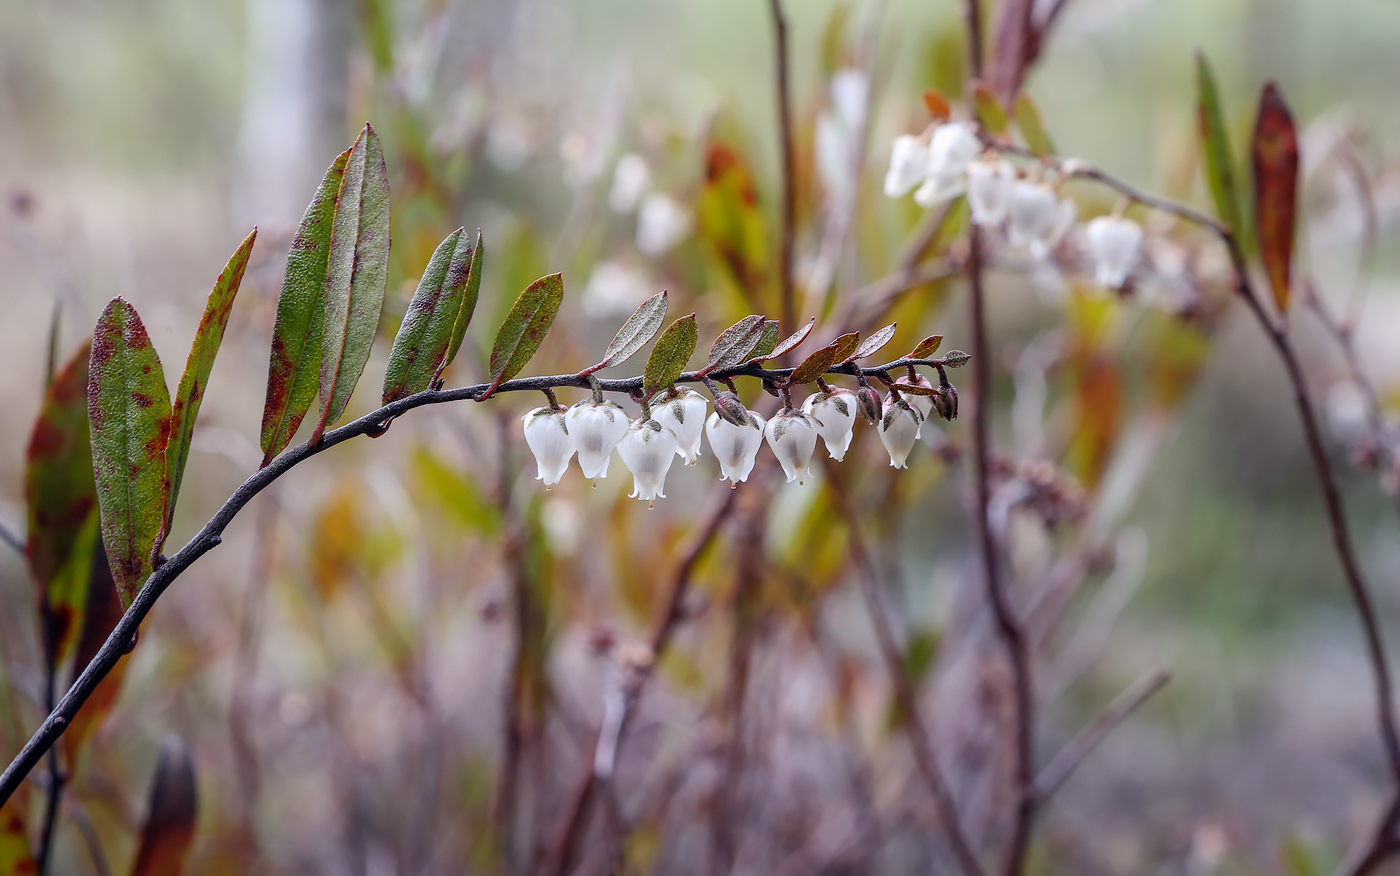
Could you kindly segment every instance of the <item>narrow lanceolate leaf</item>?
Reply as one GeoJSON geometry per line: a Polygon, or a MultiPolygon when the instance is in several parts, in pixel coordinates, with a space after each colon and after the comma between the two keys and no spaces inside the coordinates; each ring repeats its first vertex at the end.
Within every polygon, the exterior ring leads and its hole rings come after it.
{"type": "Polygon", "coordinates": [[[914,359],[923,359],[932,357],[940,347],[943,339],[943,335],[933,335],[925,338],[919,342],[907,356],[907,358],[914,359]]]}
{"type": "Polygon", "coordinates": [[[649,396],[674,384],[681,374],[696,348],[698,337],[698,328],[695,314],[693,313],[673,322],[662,334],[655,344],[644,368],[644,394],[649,396]]]}
{"type": "Polygon", "coordinates": [[[1053,155],[1055,151],[1053,142],[1044,126],[1042,117],[1037,105],[1025,92],[1018,95],[1013,104],[1013,112],[1016,123],[1026,144],[1036,155],[1041,157],[1053,155]]]}
{"type": "Polygon", "coordinates": [[[29,441],[26,469],[26,495],[28,510],[27,559],[40,591],[40,607],[46,630],[46,640],[61,660],[75,639],[82,617],[97,530],[98,507],[89,434],[87,396],[91,342],[85,342],[72,359],[52,378],[29,441]]]}
{"type": "Polygon", "coordinates": [[[922,396],[932,396],[937,395],[941,390],[936,387],[927,387],[915,384],[908,384],[900,383],[898,386],[898,392],[922,396]]]}
{"type": "Polygon", "coordinates": [[[428,389],[447,366],[458,321],[468,322],[475,305],[475,294],[467,298],[476,251],[464,228],[458,228],[440,244],[429,261],[395,339],[387,366],[382,395],[382,404],[428,389]]]}
{"type": "Polygon", "coordinates": [[[710,348],[706,370],[710,371],[728,368],[741,363],[748,359],[762,338],[766,321],[763,315],[751,315],[745,317],[719,335],[710,348]]]}
{"type": "Polygon", "coordinates": [[[779,337],[780,324],[778,320],[765,320],[761,334],[751,354],[751,361],[760,362],[770,357],[777,345],[779,337]]]}
{"type": "Polygon", "coordinates": [[[893,323],[876,331],[863,341],[850,356],[847,361],[855,361],[872,355],[886,345],[893,338],[896,331],[897,323],[893,323]]]}
{"type": "Polygon", "coordinates": [[[352,147],[336,201],[325,286],[325,321],[322,344],[319,397],[321,414],[314,438],[340,418],[366,365],[382,309],[390,246],[389,187],[383,152],[373,128],[367,124],[352,147]]]}
{"type": "Polygon", "coordinates": [[[1297,135],[1291,114],[1276,85],[1270,81],[1262,93],[1252,146],[1257,239],[1261,257],[1273,291],[1275,302],[1280,312],[1287,312],[1291,288],[1291,262],[1294,237],[1299,159],[1297,135]]]}
{"type": "Polygon", "coordinates": [[[1217,86],[1212,70],[1203,53],[1198,50],[1196,54],[1197,126],[1202,149],[1207,186],[1215,206],[1217,218],[1227,227],[1238,234],[1242,229],[1239,201],[1234,176],[1234,167],[1217,86]]]}
{"type": "Polygon", "coordinates": [[[465,291],[457,320],[454,326],[452,339],[443,369],[454,361],[461,347],[478,299],[484,254],[484,246],[480,229],[478,229],[465,291]]]}
{"type": "Polygon", "coordinates": [[[264,467],[291,441],[311,404],[318,394],[323,337],[326,275],[336,200],[350,154],[349,150],[338,156],[326,173],[303,217],[290,249],[277,310],[260,440],[264,467]]]}
{"type": "Polygon", "coordinates": [[[634,312],[617,333],[605,352],[603,358],[592,370],[598,370],[620,364],[632,356],[653,337],[662,325],[668,304],[668,293],[664,291],[646,299],[634,312]]]}
{"type": "Polygon", "coordinates": [[[842,362],[852,357],[860,343],[859,335],[856,331],[841,335],[829,345],[835,350],[835,362],[842,362]]]}
{"type": "Polygon", "coordinates": [[[194,836],[198,808],[195,766],[188,746],[178,737],[167,737],[160,751],[152,784],[148,814],[142,830],[141,840],[131,872],[132,876],[178,876],[183,872],[186,857],[194,836]]]}
{"type": "Polygon", "coordinates": [[[533,281],[517,298],[502,324],[495,339],[488,366],[493,378],[492,388],[517,375],[529,361],[542,343],[558,312],[563,296],[562,274],[554,273],[533,281]]]}
{"type": "Polygon", "coordinates": [[[976,108],[979,121],[991,134],[1000,135],[1005,131],[1008,123],[1008,117],[1006,111],[989,85],[980,81],[973,84],[976,108]]]}
{"type": "Polygon", "coordinates": [[[97,323],[92,344],[88,393],[88,410],[96,486],[101,514],[102,538],[123,608],[127,608],[152,570],[154,550],[165,519],[165,505],[169,490],[165,450],[172,407],[160,360],[136,311],[119,296],[111,301],[97,323]]]}
{"type": "Polygon", "coordinates": [[[34,876],[39,872],[37,864],[33,858],[24,822],[16,806],[0,809],[0,876],[34,876]]]}
{"type": "Polygon", "coordinates": [[[768,353],[763,356],[765,360],[779,357],[802,343],[812,331],[815,323],[815,317],[811,317],[807,324],[779,343],[768,353]]]}
{"type": "Polygon", "coordinates": [[[164,525],[158,543],[163,543],[168,534],[188,457],[195,423],[234,302],[246,269],[257,233],[255,227],[238,248],[218,277],[209,296],[175,397],[166,454],[167,473],[169,484],[164,525]]]}

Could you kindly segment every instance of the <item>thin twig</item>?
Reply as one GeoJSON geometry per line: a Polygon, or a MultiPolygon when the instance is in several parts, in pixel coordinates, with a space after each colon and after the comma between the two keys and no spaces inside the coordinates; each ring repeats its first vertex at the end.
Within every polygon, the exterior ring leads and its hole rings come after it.
{"type": "Polygon", "coordinates": [[[16,531],[2,521],[0,521],[0,540],[8,545],[22,556],[26,556],[26,548],[25,539],[19,535],[16,531]]]}
{"type": "Polygon", "coordinates": [[[780,265],[781,317],[783,331],[792,332],[796,326],[795,279],[793,275],[793,259],[796,229],[795,160],[793,150],[793,131],[788,70],[788,31],[780,0],[768,0],[773,23],[775,78],[780,139],[782,178],[782,211],[780,265]]]}
{"type": "Polygon", "coordinates": [[[1035,783],[1037,795],[1043,800],[1053,795],[1105,737],[1170,680],[1170,673],[1161,667],[1140,679],[1114,699],[1104,711],[1075,735],[1041,772],[1035,783]]]}
{"type": "MultiPolygon", "coordinates": [[[[61,769],[58,747],[53,747],[49,753],[48,794],[37,857],[38,872],[40,876],[48,874],[52,857],[53,845],[66,778],[61,769]]],[[[51,621],[47,594],[43,598],[44,608],[40,615],[44,629],[42,638],[45,652],[45,708],[52,712],[57,697],[58,647],[54,625],[51,621]]]]}

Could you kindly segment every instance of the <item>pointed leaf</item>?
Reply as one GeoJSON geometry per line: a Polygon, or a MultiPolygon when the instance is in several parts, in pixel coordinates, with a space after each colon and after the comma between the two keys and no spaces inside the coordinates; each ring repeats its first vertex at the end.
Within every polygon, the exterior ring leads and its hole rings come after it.
{"type": "Polygon", "coordinates": [[[835,339],[831,345],[836,351],[835,362],[841,362],[852,356],[860,342],[859,333],[855,332],[852,332],[842,335],[835,339]]]}
{"type": "Polygon", "coordinates": [[[382,404],[429,389],[447,366],[457,326],[469,321],[475,305],[475,290],[469,289],[477,252],[464,228],[458,228],[437,247],[425,269],[394,342],[387,365],[382,397],[382,404]]]}
{"type": "Polygon", "coordinates": [[[854,361],[868,357],[884,347],[893,338],[896,331],[897,323],[893,323],[878,330],[865,339],[850,356],[847,361],[854,361]]]}
{"type": "Polygon", "coordinates": [[[185,859],[194,837],[198,805],[194,760],[188,747],[179,737],[169,736],[161,747],[151,788],[149,811],[142,831],[140,844],[131,872],[132,876],[179,876],[184,870],[185,859]]]}
{"type": "Polygon", "coordinates": [[[57,370],[58,345],[61,327],[62,304],[61,300],[55,304],[51,320],[47,344],[45,378],[45,390],[52,382],[57,370]]]}
{"type": "Polygon", "coordinates": [[[924,359],[932,357],[940,347],[943,339],[943,335],[934,335],[925,338],[919,342],[906,358],[915,359],[924,359]]]}
{"type": "Polygon", "coordinates": [[[763,315],[751,315],[745,317],[721,333],[712,344],[708,355],[707,370],[717,370],[731,367],[745,361],[756,348],[763,335],[766,322],[763,315]]]}
{"type": "Polygon", "coordinates": [[[637,352],[654,336],[663,323],[668,304],[668,293],[664,291],[646,299],[633,313],[620,329],[608,347],[602,359],[595,368],[600,369],[621,364],[637,352]]]}
{"type": "Polygon", "coordinates": [[[352,147],[336,201],[326,276],[325,311],[319,394],[321,414],[314,438],[318,437],[342,415],[367,361],[382,309],[390,246],[389,186],[384,158],[375,130],[367,124],[352,147]]]}
{"type": "Polygon", "coordinates": [[[169,487],[164,524],[157,545],[157,551],[168,536],[190,448],[195,423],[232,308],[247,266],[257,233],[255,227],[240,245],[218,277],[208,298],[174,401],[166,458],[169,487]]]}
{"type": "Polygon", "coordinates": [[[533,282],[519,295],[497,333],[489,361],[489,370],[493,377],[493,386],[515,377],[529,361],[540,346],[557,314],[563,297],[562,274],[556,273],[542,277],[533,282]]]}
{"type": "Polygon", "coordinates": [[[923,91],[923,101],[926,108],[932,117],[936,119],[948,119],[951,115],[951,106],[946,96],[939,90],[931,88],[923,91]]]}
{"type": "Polygon", "coordinates": [[[1205,55],[1197,49],[1196,56],[1197,118],[1198,134],[1201,142],[1207,186],[1215,206],[1217,218],[1228,228],[1237,233],[1243,231],[1239,203],[1234,176],[1234,165],[1223,116],[1223,112],[1214,75],[1205,55]]]}
{"type": "Polygon", "coordinates": [[[811,317],[807,324],[779,343],[768,353],[761,357],[765,360],[770,360],[781,356],[802,343],[812,331],[815,323],[815,317],[811,317]]]}
{"type": "Polygon", "coordinates": [[[46,626],[46,639],[60,659],[65,656],[81,621],[94,545],[97,535],[98,507],[88,423],[87,396],[91,342],[87,340],[51,382],[29,441],[26,472],[26,496],[28,508],[27,560],[40,590],[40,607],[46,626]]]}
{"type": "Polygon", "coordinates": [[[336,202],[351,150],[347,150],[337,157],[326,173],[304,215],[291,245],[279,300],[270,357],[268,381],[260,438],[264,467],[290,443],[312,402],[318,396],[324,327],[325,283],[336,202]]]}
{"type": "Polygon", "coordinates": [[[832,342],[809,355],[793,372],[788,382],[793,385],[809,383],[824,375],[835,363],[841,361],[853,351],[859,339],[857,333],[849,333],[839,337],[832,342]]]}
{"type": "Polygon", "coordinates": [[[761,335],[752,352],[751,361],[761,362],[771,356],[777,345],[779,335],[780,325],[778,320],[765,320],[761,335]]]}
{"type": "Polygon", "coordinates": [[[20,807],[13,805],[0,810],[0,876],[34,876],[40,871],[32,854],[24,822],[18,810],[20,807]]]}
{"type": "Polygon", "coordinates": [[[1037,105],[1028,94],[1021,92],[1012,105],[1015,121],[1025,143],[1037,156],[1043,157],[1055,154],[1054,144],[1044,126],[1042,117],[1037,105]]]}
{"type": "Polygon", "coordinates": [[[1294,238],[1299,159],[1297,135],[1292,116],[1276,85],[1270,81],[1262,93],[1252,146],[1252,155],[1255,189],[1255,217],[1260,254],[1273,291],[1275,303],[1281,313],[1287,311],[1291,289],[1291,263],[1294,238]]]}
{"type": "Polygon", "coordinates": [[[101,512],[101,533],[123,608],[128,606],[152,570],[153,556],[165,518],[165,503],[169,492],[166,449],[172,407],[160,360],[136,311],[119,296],[110,302],[97,323],[91,349],[88,408],[97,495],[101,512]]]}
{"type": "Polygon", "coordinates": [[[940,390],[938,387],[914,384],[898,383],[897,390],[902,393],[924,396],[933,396],[939,394],[940,390]]]}
{"type": "Polygon", "coordinates": [[[986,130],[994,135],[1000,135],[1005,131],[1008,123],[1008,117],[1006,111],[990,86],[983,82],[979,81],[972,84],[978,119],[986,130]]]}
{"type": "Polygon", "coordinates": [[[673,322],[662,334],[655,344],[644,368],[644,395],[650,396],[658,391],[672,386],[683,372],[696,347],[698,339],[698,330],[696,315],[692,313],[673,322]]]}
{"type": "MultiPolygon", "coordinates": [[[[466,331],[469,326],[478,298],[483,267],[484,249],[481,230],[478,229],[466,286],[458,316],[454,326],[452,340],[446,360],[443,365],[443,370],[454,361],[464,340],[466,331]]],[[[441,369],[437,376],[441,377],[441,369]]]]}

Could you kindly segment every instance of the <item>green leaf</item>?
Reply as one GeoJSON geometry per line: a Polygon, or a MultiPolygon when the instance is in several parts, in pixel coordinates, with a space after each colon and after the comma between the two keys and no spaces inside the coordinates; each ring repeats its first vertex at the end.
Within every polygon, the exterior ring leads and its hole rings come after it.
{"type": "Polygon", "coordinates": [[[312,402],[318,395],[324,326],[325,285],[336,200],[350,155],[349,149],[337,157],[326,173],[303,217],[290,248],[276,315],[260,441],[264,467],[290,443],[312,402]]]}
{"type": "Polygon", "coordinates": [[[645,365],[643,379],[644,384],[643,393],[648,396],[673,385],[683,372],[685,367],[696,348],[698,340],[698,328],[696,314],[692,313],[673,322],[662,334],[653,348],[645,365]]]}
{"type": "Polygon", "coordinates": [[[715,370],[728,368],[741,363],[748,359],[762,338],[766,322],[762,315],[751,315],[745,317],[719,335],[710,348],[706,370],[715,370]]]}
{"type": "Polygon", "coordinates": [[[158,540],[157,551],[168,536],[190,448],[195,423],[234,302],[246,269],[257,233],[255,227],[240,245],[218,277],[208,298],[175,398],[166,455],[169,488],[163,529],[158,540]]]}
{"type": "Polygon", "coordinates": [[[367,123],[351,150],[336,202],[325,285],[325,312],[319,394],[321,413],[313,441],[341,417],[368,359],[381,312],[386,285],[390,240],[389,187],[383,152],[373,128],[367,123]]]}
{"type": "Polygon", "coordinates": [[[166,738],[160,750],[152,783],[147,817],[142,830],[140,843],[131,872],[132,876],[176,876],[183,872],[185,859],[194,837],[198,806],[195,766],[192,755],[187,745],[176,736],[166,738]]]}
{"type": "Polygon", "coordinates": [[[994,135],[1000,135],[1006,130],[1008,123],[1008,117],[1006,111],[989,85],[983,82],[979,81],[973,84],[973,91],[978,119],[986,130],[994,135]]]}
{"type": "Polygon", "coordinates": [[[634,312],[618,332],[608,347],[602,359],[592,370],[598,370],[620,364],[632,356],[654,336],[663,323],[668,304],[668,293],[664,291],[646,299],[634,312]]]}
{"type": "Polygon", "coordinates": [[[752,351],[751,360],[761,362],[770,356],[776,347],[779,338],[780,324],[778,320],[765,320],[759,340],[752,351]]]}
{"type": "Polygon", "coordinates": [[[498,331],[493,345],[488,368],[493,377],[492,389],[517,375],[529,361],[542,343],[558,312],[563,296],[562,274],[554,273],[540,278],[530,284],[517,298],[498,331]]]}
{"type": "Polygon", "coordinates": [[[1251,151],[1254,176],[1255,220],[1259,250],[1280,314],[1287,311],[1291,294],[1291,263],[1295,228],[1296,194],[1299,172],[1299,158],[1297,134],[1292,116],[1275,83],[1269,81],[1262,92],[1251,151]]]}
{"type": "Polygon", "coordinates": [[[943,339],[943,335],[934,335],[927,337],[920,341],[906,357],[912,359],[923,359],[932,357],[940,347],[943,339]]]}
{"type": "Polygon", "coordinates": [[[39,872],[37,864],[33,858],[24,822],[18,811],[19,806],[11,806],[0,811],[0,876],[33,876],[39,872]]]}
{"type": "Polygon", "coordinates": [[[102,538],[123,608],[127,608],[152,570],[158,537],[163,527],[168,486],[166,451],[171,414],[171,403],[160,360],[136,311],[120,296],[110,302],[97,323],[91,349],[88,410],[97,494],[101,511],[102,538]]]}
{"type": "Polygon", "coordinates": [[[28,514],[27,560],[40,590],[40,610],[45,622],[47,640],[60,660],[65,657],[81,622],[98,526],[98,507],[88,420],[87,393],[91,342],[86,342],[50,382],[28,446],[25,484],[28,514]]]}
{"type": "Polygon", "coordinates": [[[1196,56],[1197,116],[1198,135],[1201,141],[1207,186],[1215,205],[1217,218],[1228,228],[1237,233],[1242,231],[1241,214],[1234,176],[1234,168],[1218,90],[1213,72],[1204,54],[1197,49],[1196,56]]]}
{"type": "Polygon", "coordinates": [[[776,358],[783,355],[803,342],[811,332],[815,323],[815,317],[811,317],[808,323],[778,344],[768,353],[760,357],[765,360],[776,358]]]}
{"type": "Polygon", "coordinates": [[[872,355],[886,345],[894,336],[898,323],[893,323],[878,330],[865,339],[845,361],[855,361],[872,355]]]}
{"type": "Polygon", "coordinates": [[[475,305],[475,294],[468,295],[472,268],[476,261],[476,251],[464,228],[459,228],[446,238],[434,252],[422,276],[394,342],[388,361],[382,395],[382,404],[426,390],[434,383],[448,364],[456,327],[469,321],[475,305]]]}
{"type": "Polygon", "coordinates": [[[796,367],[790,377],[788,383],[792,385],[798,385],[812,382],[826,373],[837,360],[838,349],[836,341],[815,351],[796,367]]]}
{"type": "Polygon", "coordinates": [[[1054,143],[1045,128],[1042,117],[1037,105],[1026,92],[1020,92],[1013,103],[1013,112],[1016,123],[1027,146],[1038,156],[1043,157],[1053,155],[1055,151],[1054,143]]]}
{"type": "Polygon", "coordinates": [[[478,229],[466,286],[456,321],[454,325],[452,339],[446,359],[435,378],[441,376],[441,372],[454,361],[461,347],[477,303],[481,280],[484,251],[481,231],[478,229]]]}

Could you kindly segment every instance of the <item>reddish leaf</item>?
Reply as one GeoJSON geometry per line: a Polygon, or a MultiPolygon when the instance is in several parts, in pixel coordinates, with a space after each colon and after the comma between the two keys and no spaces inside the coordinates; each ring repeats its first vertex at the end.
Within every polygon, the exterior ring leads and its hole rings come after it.
{"type": "Polygon", "coordinates": [[[926,89],[923,94],[923,102],[932,117],[937,120],[948,119],[951,115],[951,106],[946,96],[936,89],[926,89]]]}
{"type": "Polygon", "coordinates": [[[1020,90],[1027,70],[1039,54],[1040,36],[1032,20],[1035,0],[1004,0],[998,6],[993,51],[986,77],[993,92],[1006,104],[1011,103],[1020,90]]]}
{"type": "Polygon", "coordinates": [[[696,203],[698,235],[725,267],[737,288],[753,300],[771,276],[767,224],[759,208],[757,190],[748,163],[736,148],[721,142],[712,142],[707,145],[705,177],[696,203]]]}
{"type": "Polygon", "coordinates": [[[1261,96],[1251,150],[1254,178],[1255,213],[1258,242],[1261,257],[1272,288],[1275,302],[1281,313],[1287,311],[1291,290],[1291,262],[1294,238],[1299,160],[1297,135],[1292,116],[1275,83],[1270,82],[1265,87],[1261,96]]]}
{"type": "Polygon", "coordinates": [[[796,367],[790,377],[788,383],[794,385],[809,383],[824,375],[835,363],[842,361],[854,351],[859,341],[858,333],[852,332],[839,337],[826,346],[815,351],[796,367]]]}
{"type": "Polygon", "coordinates": [[[186,744],[177,737],[171,736],[162,745],[152,783],[148,815],[141,835],[141,840],[131,872],[132,876],[178,876],[183,872],[186,856],[194,837],[198,805],[194,761],[186,744]]]}
{"type": "Polygon", "coordinates": [[[810,334],[814,327],[816,317],[812,317],[807,324],[779,343],[762,358],[770,359],[779,357],[801,344],[810,334]]]}
{"type": "Polygon", "coordinates": [[[842,335],[835,339],[830,346],[836,351],[835,362],[842,362],[853,356],[860,344],[859,332],[851,332],[842,335]]]}

